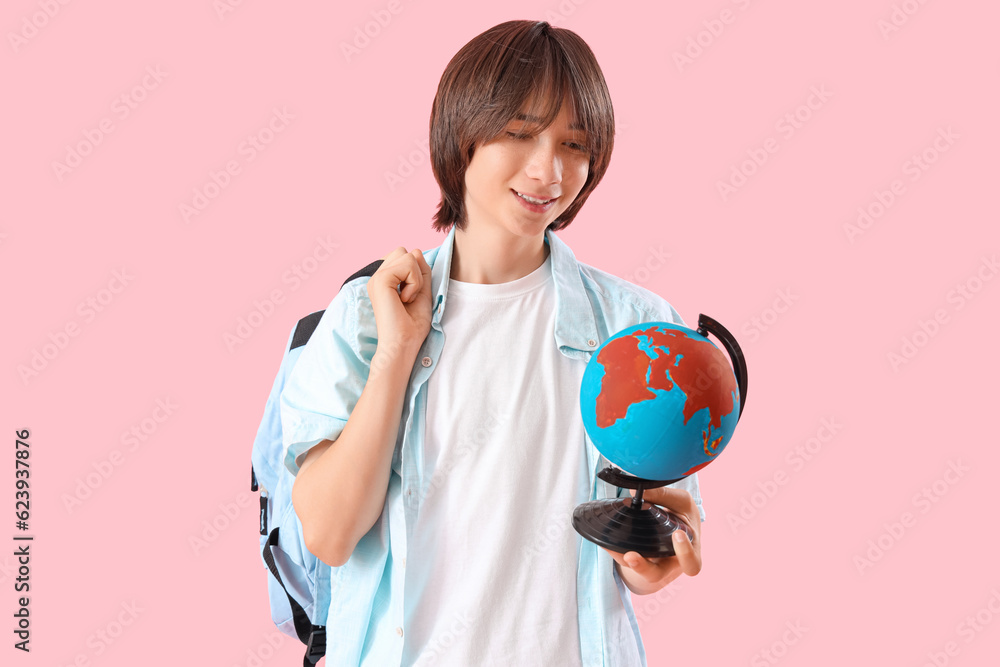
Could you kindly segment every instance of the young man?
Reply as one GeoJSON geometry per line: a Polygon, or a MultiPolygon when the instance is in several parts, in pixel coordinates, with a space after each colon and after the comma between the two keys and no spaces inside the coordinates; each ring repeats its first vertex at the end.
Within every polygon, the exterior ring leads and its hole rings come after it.
{"type": "Polygon", "coordinates": [[[645,665],[645,656],[628,593],[653,593],[681,574],[699,572],[701,504],[696,476],[644,496],[683,516],[696,531],[692,542],[678,530],[675,558],[647,560],[634,553],[615,555],[579,537],[571,525],[573,507],[590,499],[613,497],[619,492],[594,476],[607,463],[586,436],[579,411],[579,387],[587,361],[603,340],[625,327],[645,321],[681,322],[675,310],[658,295],[581,263],[553,232],[570,224],[607,169],[613,144],[613,111],[604,79],[589,47],[575,34],[541,22],[511,21],[488,30],[458,51],[443,74],[431,115],[431,156],[443,198],[433,226],[449,233],[442,245],[425,253],[400,247],[388,254],[372,278],[352,281],[333,300],[299,359],[281,398],[287,465],[297,476],[292,498],[310,550],[334,568],[327,659],[330,665],[645,665]]]}

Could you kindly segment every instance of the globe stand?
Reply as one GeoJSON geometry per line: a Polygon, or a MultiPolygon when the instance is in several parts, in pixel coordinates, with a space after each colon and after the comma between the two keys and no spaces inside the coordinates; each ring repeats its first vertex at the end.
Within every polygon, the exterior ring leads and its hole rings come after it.
{"type": "Polygon", "coordinates": [[[615,552],[624,553],[634,551],[645,557],[667,557],[675,555],[671,535],[677,530],[684,530],[691,540],[694,536],[693,530],[679,517],[654,504],[643,507],[643,491],[648,488],[659,488],[680,480],[651,480],[632,476],[612,466],[604,469],[597,474],[599,478],[620,488],[636,489],[635,497],[629,498],[618,498],[590,501],[577,506],[573,513],[573,526],[579,534],[590,541],[615,552]]]}

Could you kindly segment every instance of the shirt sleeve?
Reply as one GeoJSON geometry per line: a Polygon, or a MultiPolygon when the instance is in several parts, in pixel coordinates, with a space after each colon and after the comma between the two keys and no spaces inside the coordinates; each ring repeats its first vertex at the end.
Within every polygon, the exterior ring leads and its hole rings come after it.
{"type": "Polygon", "coordinates": [[[302,459],[309,449],[324,440],[336,440],[342,432],[365,386],[376,343],[373,311],[369,300],[359,298],[359,287],[367,281],[354,281],[340,291],[327,308],[297,361],[281,394],[280,405],[285,466],[294,474],[298,473],[302,459]]]}

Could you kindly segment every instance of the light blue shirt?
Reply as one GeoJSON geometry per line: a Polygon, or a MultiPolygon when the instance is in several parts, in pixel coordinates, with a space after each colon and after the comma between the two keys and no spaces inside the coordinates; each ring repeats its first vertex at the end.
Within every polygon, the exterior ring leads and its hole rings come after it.
{"type": "MultiPolygon", "coordinates": [[[[385,506],[378,520],[357,545],[346,565],[332,569],[329,614],[327,620],[327,664],[345,667],[400,665],[407,608],[402,597],[405,560],[420,499],[427,496],[431,480],[421,477],[427,381],[433,373],[445,342],[440,322],[446,307],[455,231],[453,226],[442,245],[423,253],[432,270],[432,326],[417,356],[404,400],[385,506]]],[[[377,330],[364,276],[347,284],[330,303],[291,374],[280,398],[286,467],[296,474],[304,452],[322,440],[334,440],[340,435],[364,387],[377,342],[377,330]]],[[[684,324],[674,308],[655,293],[577,261],[570,248],[547,229],[557,305],[554,344],[562,354],[585,365],[602,342],[621,329],[644,322],[659,321],[684,324]]],[[[575,535],[581,542],[577,567],[578,622],[583,666],[622,666],[635,645],[643,665],[647,664],[629,593],[608,554],[598,546],[575,535]],[[622,632],[622,613],[627,614],[629,632],[622,632]]],[[[610,464],[586,437],[587,463],[594,476],[591,500],[621,496],[622,492],[596,477],[596,473],[610,464]]],[[[704,519],[696,474],[673,485],[690,491],[704,519]]]]}

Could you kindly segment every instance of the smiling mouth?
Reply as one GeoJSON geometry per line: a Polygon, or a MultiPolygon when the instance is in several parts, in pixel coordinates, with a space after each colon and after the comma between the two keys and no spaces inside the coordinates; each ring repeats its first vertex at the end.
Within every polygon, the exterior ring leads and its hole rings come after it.
{"type": "Polygon", "coordinates": [[[550,199],[539,199],[526,195],[515,190],[513,190],[516,194],[524,200],[532,204],[537,205],[545,205],[553,201],[559,197],[555,197],[550,199]]]}

